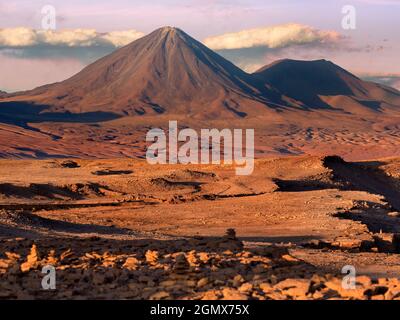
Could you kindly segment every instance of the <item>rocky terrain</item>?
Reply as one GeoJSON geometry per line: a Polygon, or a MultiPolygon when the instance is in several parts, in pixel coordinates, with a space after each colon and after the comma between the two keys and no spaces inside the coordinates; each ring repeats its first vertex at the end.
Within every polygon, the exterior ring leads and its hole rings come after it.
{"type": "Polygon", "coordinates": [[[116,160],[0,160],[0,295],[8,299],[28,299],[35,298],[58,299],[66,298],[77,299],[339,299],[396,299],[400,297],[399,281],[400,269],[400,213],[399,192],[400,160],[396,158],[350,163],[338,157],[318,157],[303,156],[257,160],[253,176],[238,177],[231,166],[151,166],[144,161],[124,159],[116,160]],[[48,291],[41,289],[42,267],[51,264],[57,269],[57,289],[48,291]],[[356,276],[356,289],[343,289],[342,267],[354,265],[356,276]]]}

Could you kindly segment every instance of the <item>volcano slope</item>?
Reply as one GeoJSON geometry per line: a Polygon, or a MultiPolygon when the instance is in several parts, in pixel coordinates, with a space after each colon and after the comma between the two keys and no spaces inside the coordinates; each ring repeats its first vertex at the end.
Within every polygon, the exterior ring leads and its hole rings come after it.
{"type": "Polygon", "coordinates": [[[399,257],[399,235],[400,228],[398,208],[400,160],[396,158],[370,162],[348,163],[337,157],[317,157],[304,156],[257,160],[254,176],[238,177],[231,166],[197,165],[152,166],[140,160],[43,160],[0,161],[0,253],[1,296],[7,298],[38,298],[222,299],[393,299],[398,297],[399,257]],[[41,291],[41,267],[47,264],[55,265],[59,278],[56,292],[41,291]],[[341,270],[346,265],[355,266],[357,273],[357,289],[343,290],[341,270]]]}

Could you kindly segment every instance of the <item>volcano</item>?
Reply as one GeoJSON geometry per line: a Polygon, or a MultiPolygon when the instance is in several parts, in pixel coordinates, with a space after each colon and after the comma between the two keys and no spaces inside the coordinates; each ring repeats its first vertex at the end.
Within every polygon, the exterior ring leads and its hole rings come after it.
{"type": "Polygon", "coordinates": [[[398,111],[400,104],[400,95],[397,90],[376,83],[364,81],[337,65],[327,60],[303,61],[298,60],[284,59],[275,62],[262,68],[254,73],[254,76],[277,90],[284,96],[291,98],[293,102],[298,104],[302,109],[338,109],[345,112],[356,113],[372,111],[398,111]]]}
{"type": "Polygon", "coordinates": [[[148,35],[96,61],[71,78],[61,82],[40,87],[33,90],[1,97],[0,112],[6,119],[21,118],[33,121],[58,120],[79,121],[101,121],[127,116],[160,115],[184,115],[194,119],[221,119],[255,117],[266,117],[272,119],[285,110],[302,110],[329,109],[345,113],[365,114],[377,112],[397,112],[400,104],[400,93],[396,90],[370,82],[363,81],[335,64],[325,60],[309,61],[281,60],[267,66],[252,74],[248,74],[224,58],[202,44],[178,28],[165,27],[156,30],[148,35]]]}
{"type": "Polygon", "coordinates": [[[178,120],[182,127],[197,129],[208,128],[250,128],[255,130],[255,156],[312,154],[316,155],[337,154],[349,160],[374,159],[378,156],[400,155],[398,148],[400,121],[400,91],[371,82],[364,81],[333,63],[325,60],[308,61],[282,60],[272,63],[252,74],[247,73],[179,29],[165,26],[92,63],[74,76],[62,82],[47,85],[28,91],[4,95],[0,93],[0,157],[34,158],[93,157],[105,158],[114,157],[144,157],[146,153],[146,134],[150,128],[156,127],[165,129],[169,120],[178,120]]]}
{"type": "Polygon", "coordinates": [[[39,112],[64,113],[91,113],[100,111],[112,113],[122,116],[158,114],[186,114],[196,117],[243,117],[269,105],[279,104],[279,94],[265,87],[260,80],[246,73],[178,28],[164,27],[124,47],[84,68],[81,72],[62,82],[41,87],[13,97],[13,100],[28,100],[43,107],[39,112]]]}

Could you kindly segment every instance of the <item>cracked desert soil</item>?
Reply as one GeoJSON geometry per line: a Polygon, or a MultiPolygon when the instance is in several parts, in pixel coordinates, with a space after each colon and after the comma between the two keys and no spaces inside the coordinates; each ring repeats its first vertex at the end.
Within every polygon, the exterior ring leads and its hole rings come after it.
{"type": "Polygon", "coordinates": [[[231,166],[155,166],[139,160],[120,159],[106,160],[0,160],[0,279],[1,295],[6,298],[52,298],[207,299],[337,299],[391,299],[400,296],[396,280],[400,275],[399,241],[400,225],[400,159],[395,158],[353,163],[345,162],[337,157],[298,156],[257,160],[253,175],[239,177],[231,166]],[[60,287],[55,293],[43,293],[38,286],[41,266],[51,262],[61,274],[60,287]],[[361,288],[344,292],[338,287],[344,265],[356,266],[361,288]],[[224,235],[227,229],[235,229],[236,235],[224,235]]]}

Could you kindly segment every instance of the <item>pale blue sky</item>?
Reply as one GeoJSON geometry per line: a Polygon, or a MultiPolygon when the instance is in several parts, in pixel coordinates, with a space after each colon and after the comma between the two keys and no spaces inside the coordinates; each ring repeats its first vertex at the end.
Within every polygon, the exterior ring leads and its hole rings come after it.
{"type": "Polygon", "coordinates": [[[23,26],[39,28],[41,19],[40,11],[43,5],[50,4],[54,5],[60,17],[59,26],[63,28],[95,28],[101,31],[107,31],[133,28],[148,32],[162,25],[173,25],[178,26],[197,37],[203,37],[214,34],[254,27],[292,22],[308,24],[319,28],[340,30],[341,12],[343,5],[350,4],[356,7],[359,20],[359,30],[363,35],[390,36],[400,39],[399,29],[400,25],[399,13],[400,7],[400,0],[354,0],[350,1],[334,0],[282,0],[278,1],[258,0],[157,0],[148,1],[128,0],[71,0],[67,1],[59,0],[15,0],[11,2],[0,0],[0,12],[5,12],[1,15],[0,28],[23,26]]]}
{"type": "MultiPolygon", "coordinates": [[[[234,52],[225,52],[226,56],[242,67],[246,64],[262,65],[276,58],[287,57],[311,59],[325,57],[358,74],[400,74],[400,65],[398,61],[400,50],[400,0],[317,0],[282,0],[278,1],[258,0],[160,0],[156,1],[120,0],[37,0],[33,1],[23,0],[6,1],[0,0],[0,29],[20,27],[40,29],[42,16],[40,12],[43,5],[53,4],[57,11],[57,29],[93,28],[100,32],[133,29],[147,33],[161,26],[170,25],[179,27],[200,41],[208,37],[249,29],[292,23],[307,25],[320,30],[335,31],[348,38],[348,47],[329,50],[311,47],[309,51],[303,46],[300,53],[295,46],[278,50],[266,50],[258,55],[252,50],[241,50],[234,52]],[[341,28],[342,7],[347,4],[355,6],[357,15],[357,29],[348,31],[341,28]]],[[[51,50],[21,51],[14,57],[10,48],[0,48],[0,66],[14,64],[13,68],[9,68],[23,74],[25,69],[30,71],[32,81],[17,79],[14,71],[14,75],[0,75],[0,88],[12,91],[62,79],[77,71],[90,61],[107,52],[84,50],[80,48],[68,50],[68,55],[57,47],[51,50]],[[54,72],[54,62],[59,66],[59,70],[54,72]]]]}

